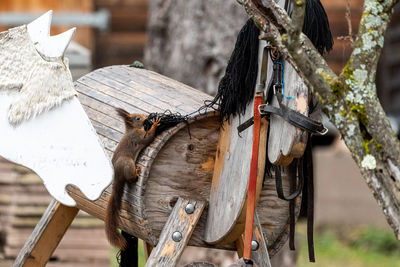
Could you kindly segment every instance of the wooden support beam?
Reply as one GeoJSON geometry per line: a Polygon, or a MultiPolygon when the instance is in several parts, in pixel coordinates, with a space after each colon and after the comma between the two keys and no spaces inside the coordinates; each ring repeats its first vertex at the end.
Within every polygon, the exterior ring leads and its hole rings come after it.
{"type": "MultiPolygon", "coordinates": [[[[253,237],[253,241],[257,241],[258,245],[257,249],[251,251],[251,258],[255,264],[256,263],[258,267],[271,267],[270,259],[267,247],[267,243],[264,237],[264,236],[260,221],[257,213],[255,213],[254,220],[253,237]]],[[[242,234],[236,241],[236,246],[239,259],[243,257],[244,241],[244,237],[242,234]]]]}
{"type": "Polygon", "coordinates": [[[265,240],[263,232],[260,221],[258,217],[258,214],[256,212],[254,219],[253,240],[258,242],[258,247],[256,250],[252,250],[251,255],[252,260],[260,267],[271,267],[271,265],[268,251],[267,247],[267,243],[265,240]]]}
{"type": "Polygon", "coordinates": [[[164,266],[169,267],[177,266],[176,265],[193,232],[202,213],[206,205],[206,201],[200,201],[188,200],[181,198],[179,198],[173,209],[162,231],[157,245],[153,250],[146,264],[146,267],[150,267],[155,266],[160,267],[164,266]],[[185,209],[190,204],[194,205],[194,212],[187,212],[185,209]],[[173,240],[174,232],[176,235],[177,239],[173,240]]]}
{"type": "Polygon", "coordinates": [[[142,241],[144,249],[144,252],[146,261],[147,261],[154,247],[150,244],[143,240],[142,241]]]}
{"type": "Polygon", "coordinates": [[[65,206],[54,200],[50,204],[29,238],[20,252],[13,265],[13,267],[18,267],[22,266],[27,267],[40,267],[45,266],[48,261],[64,235],[66,231],[76,216],[79,210],[78,208],[65,206]]]}

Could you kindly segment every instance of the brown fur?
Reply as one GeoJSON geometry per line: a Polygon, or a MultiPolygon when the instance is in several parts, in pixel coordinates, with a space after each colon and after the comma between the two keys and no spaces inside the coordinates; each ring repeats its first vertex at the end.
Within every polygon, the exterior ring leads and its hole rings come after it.
{"type": "Polygon", "coordinates": [[[135,162],[139,152],[153,140],[155,135],[155,131],[159,124],[159,119],[153,121],[153,125],[147,133],[143,128],[143,122],[148,116],[144,114],[131,114],[122,109],[117,109],[118,114],[124,119],[125,125],[125,133],[115,151],[112,159],[112,163],[114,167],[114,182],[113,182],[111,198],[108,203],[105,220],[105,227],[106,235],[110,243],[123,251],[126,247],[126,241],[122,235],[117,232],[119,221],[119,212],[121,208],[121,204],[125,182],[135,182],[140,171],[140,166],[136,167],[135,162]]]}

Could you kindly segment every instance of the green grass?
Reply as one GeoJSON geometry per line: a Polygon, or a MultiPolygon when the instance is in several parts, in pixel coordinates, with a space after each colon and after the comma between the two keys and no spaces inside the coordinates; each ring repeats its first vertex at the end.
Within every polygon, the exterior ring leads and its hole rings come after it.
{"type": "Polygon", "coordinates": [[[299,256],[299,267],[306,267],[310,266],[317,267],[340,267],[344,266],[359,267],[400,267],[400,241],[397,241],[392,233],[388,231],[374,228],[361,228],[341,231],[337,230],[335,231],[326,229],[319,231],[315,234],[315,245],[316,263],[308,263],[308,252],[305,233],[305,225],[300,223],[298,236],[301,246],[299,256]]]}
{"type": "MultiPolygon", "coordinates": [[[[301,222],[296,225],[297,237],[300,244],[299,249],[298,267],[400,267],[400,241],[396,240],[392,232],[371,227],[351,229],[339,229],[332,227],[316,231],[315,236],[315,247],[316,263],[308,263],[308,255],[306,235],[306,224],[301,222]]],[[[139,267],[145,266],[145,259],[143,245],[141,239],[139,242],[139,267]]],[[[113,248],[110,252],[111,267],[118,267],[116,259],[117,249],[113,248]]]]}

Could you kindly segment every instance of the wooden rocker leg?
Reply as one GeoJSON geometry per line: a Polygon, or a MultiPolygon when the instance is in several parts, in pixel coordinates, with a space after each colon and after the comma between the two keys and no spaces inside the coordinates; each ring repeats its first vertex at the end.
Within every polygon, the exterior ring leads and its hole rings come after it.
{"type": "Polygon", "coordinates": [[[66,206],[54,200],[52,200],[33,232],[20,252],[13,265],[13,267],[27,266],[32,267],[38,267],[45,266],[64,235],[66,231],[76,216],[79,210],[78,208],[66,206]]]}
{"type": "MultiPolygon", "coordinates": [[[[258,267],[271,267],[271,265],[267,247],[267,244],[264,238],[263,232],[258,216],[257,212],[256,212],[254,217],[254,221],[253,236],[252,240],[257,242],[258,245],[256,249],[252,250],[251,254],[251,258],[255,264],[256,263],[258,267]]],[[[236,242],[238,257],[241,258],[243,257],[244,241],[243,235],[241,235],[239,239],[236,242]]]]}
{"type": "Polygon", "coordinates": [[[144,252],[146,260],[147,261],[154,247],[145,241],[143,239],[142,241],[144,249],[144,252]]]}
{"type": "Polygon", "coordinates": [[[204,209],[206,204],[204,201],[199,201],[187,200],[179,197],[178,200],[173,209],[161,233],[157,246],[153,249],[147,262],[145,267],[151,267],[155,266],[159,267],[163,266],[168,267],[172,267],[176,265],[184,249],[189,241],[191,236],[204,209]]]}
{"type": "Polygon", "coordinates": [[[260,267],[271,267],[271,265],[268,251],[267,247],[267,243],[264,237],[263,231],[257,213],[255,213],[254,222],[253,236],[253,240],[257,242],[258,244],[258,248],[254,250],[252,250],[251,257],[254,262],[260,267]]]}

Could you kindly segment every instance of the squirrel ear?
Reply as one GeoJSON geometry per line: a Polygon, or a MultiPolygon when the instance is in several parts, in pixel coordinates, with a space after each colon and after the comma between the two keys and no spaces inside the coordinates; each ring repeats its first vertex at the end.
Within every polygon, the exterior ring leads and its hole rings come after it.
{"type": "Polygon", "coordinates": [[[131,118],[131,114],[125,110],[121,108],[116,108],[116,110],[119,116],[123,118],[125,122],[130,120],[131,118]]]}

